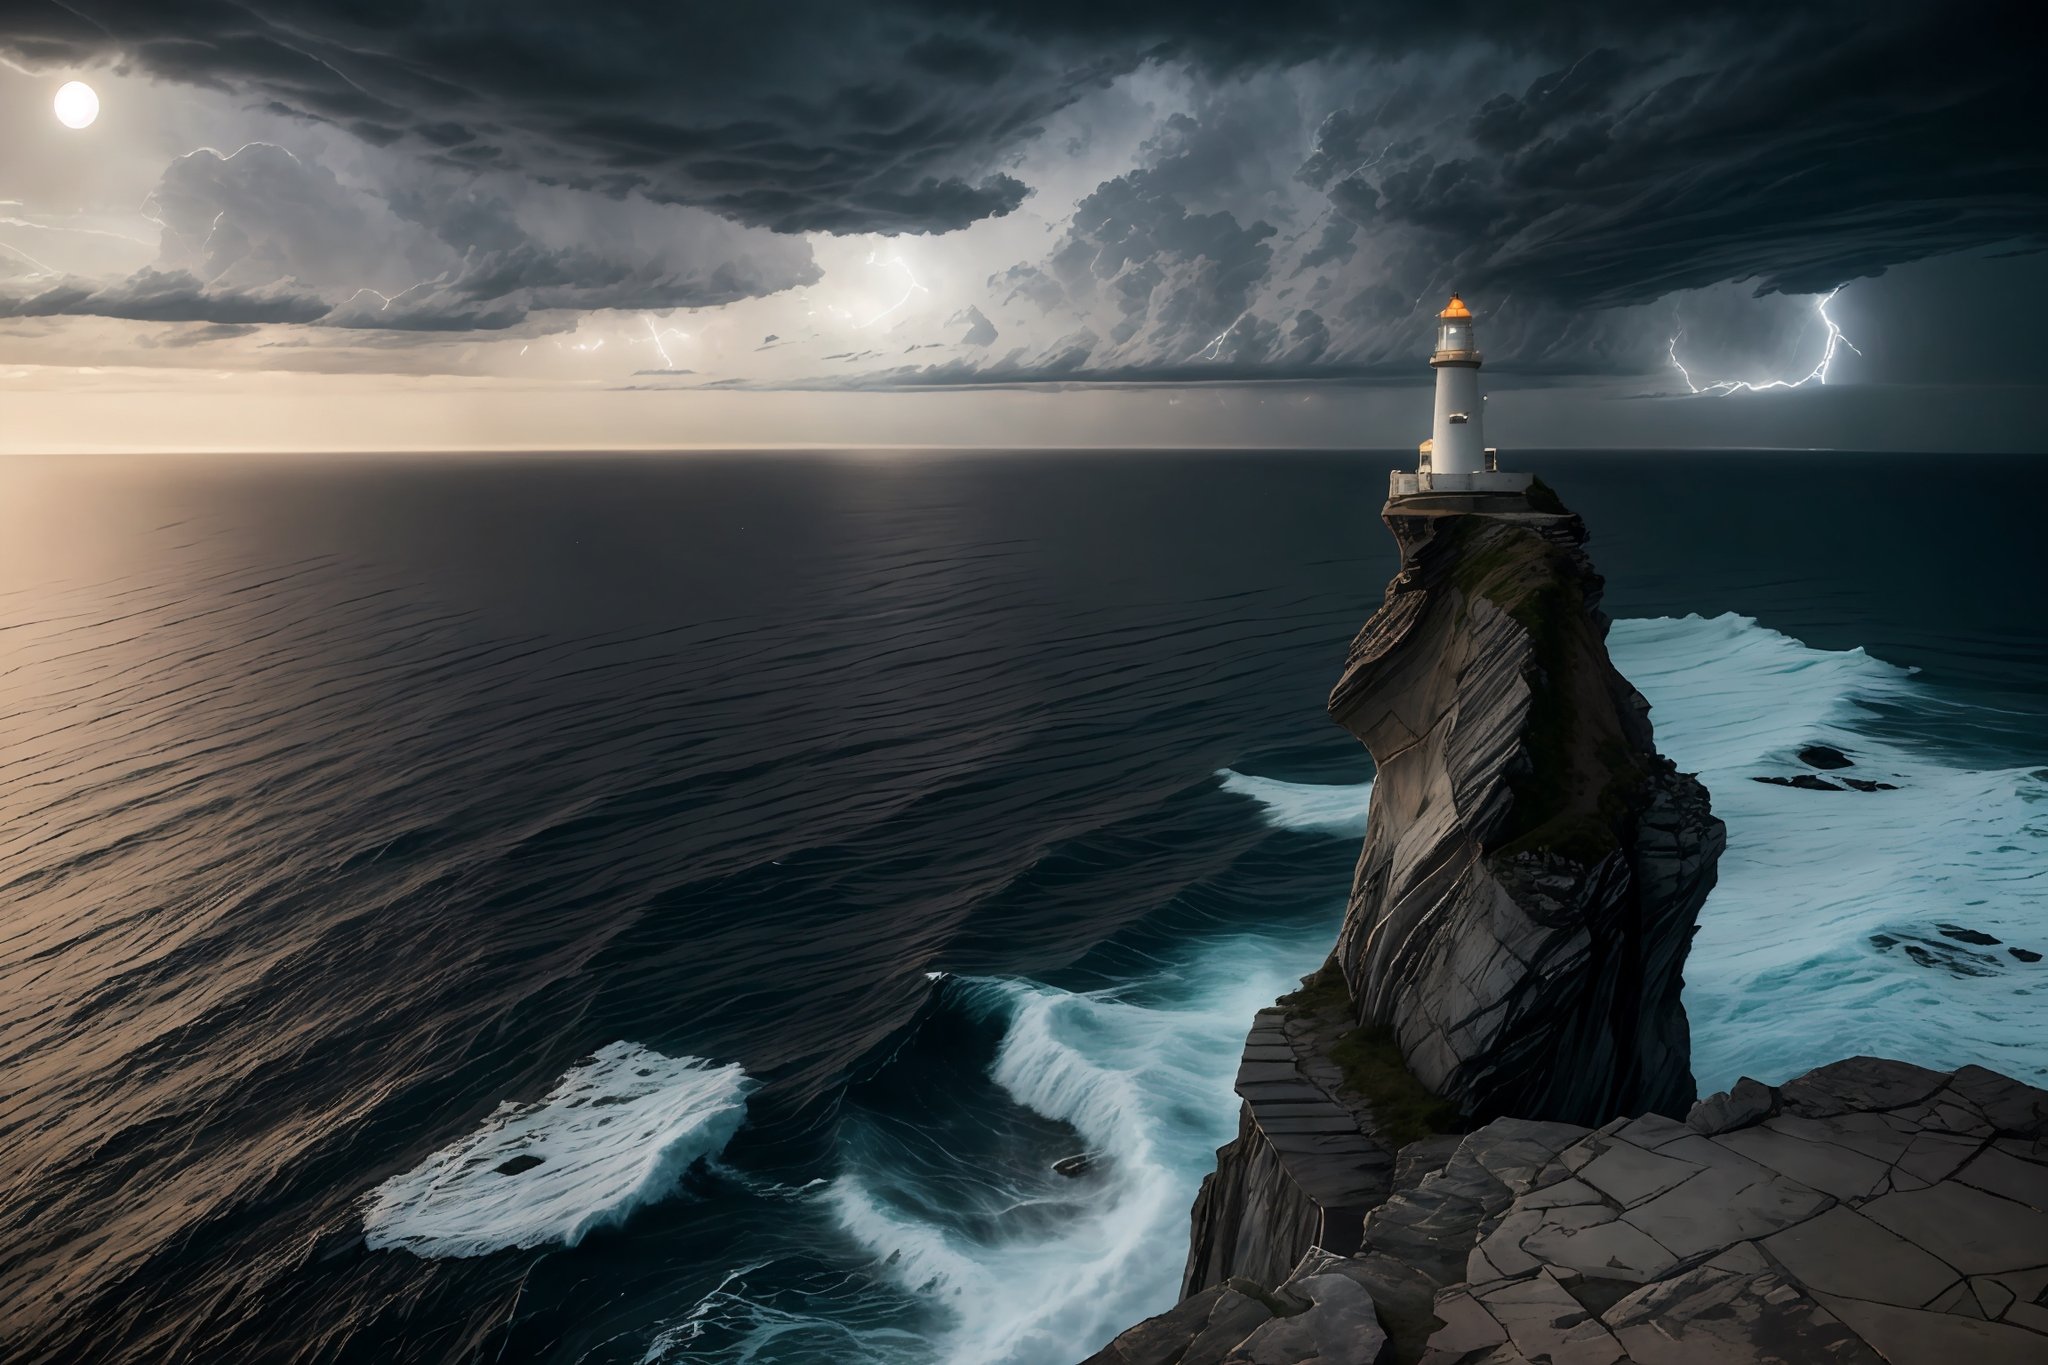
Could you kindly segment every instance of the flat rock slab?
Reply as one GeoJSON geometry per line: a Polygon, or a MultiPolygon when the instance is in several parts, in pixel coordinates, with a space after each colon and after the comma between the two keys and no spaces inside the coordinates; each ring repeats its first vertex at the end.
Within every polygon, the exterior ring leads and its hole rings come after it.
{"type": "Polygon", "coordinates": [[[1417,1264],[1460,1265],[1465,1278],[1440,1289],[1426,1365],[1498,1365],[1516,1360],[1628,1365],[2048,1365],[2048,1093],[1972,1068],[1954,1074],[1857,1057],[1776,1088],[1745,1080],[1734,1092],[1700,1101],[1683,1125],[1653,1115],[1580,1131],[1530,1178],[1526,1159],[1496,1176],[1487,1163],[1525,1136],[1495,1124],[1466,1137],[1440,1172],[1401,1194],[1367,1220],[1367,1244],[1392,1255],[1405,1240],[1417,1264]]]}

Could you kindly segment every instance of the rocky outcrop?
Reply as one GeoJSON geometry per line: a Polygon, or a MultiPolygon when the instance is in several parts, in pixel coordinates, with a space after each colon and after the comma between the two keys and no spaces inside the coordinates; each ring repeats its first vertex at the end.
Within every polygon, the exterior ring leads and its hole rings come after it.
{"type": "Polygon", "coordinates": [[[1656,1114],[1615,1120],[1599,1128],[1502,1118],[1460,1139],[1442,1168],[1399,1178],[1389,1199],[1365,1218],[1357,1251],[1344,1257],[1313,1249],[1272,1292],[1248,1280],[1214,1288],[1119,1338],[1090,1365],[1358,1361],[1381,1365],[1747,1365],[1764,1360],[1789,1365],[2034,1365],[2048,1354],[2048,1092],[1975,1067],[1944,1074],[1894,1061],[1855,1057],[1774,1088],[1748,1080],[1695,1106],[1683,1123],[1656,1114]],[[1362,1325],[1351,1288],[1333,1292],[1334,1277],[1364,1292],[1376,1308],[1374,1323],[1362,1325]],[[1296,1313],[1302,1329],[1278,1331],[1296,1313]]]}
{"type": "Polygon", "coordinates": [[[1646,703],[1608,661],[1600,579],[1583,550],[1584,525],[1541,491],[1509,510],[1471,511],[1460,505],[1391,504],[1385,518],[1402,548],[1402,568],[1354,644],[1329,704],[1332,716],[1368,745],[1377,767],[1370,822],[1337,955],[1363,1021],[1391,1027],[1414,1075],[1476,1122],[1502,1115],[1593,1124],[1619,1113],[1682,1114],[1694,1097],[1681,992],[1684,958],[1725,837],[1702,786],[1655,752],[1646,703]]]}
{"type": "MultiPolygon", "coordinates": [[[[1403,499],[1386,516],[1403,549],[1403,569],[1354,645],[1330,711],[1370,747],[1378,767],[1367,836],[1338,949],[1325,969],[1254,1021],[1237,1076],[1241,1125],[1198,1197],[1181,1305],[1119,1336],[1087,1365],[1925,1365],[2048,1362],[2048,1093],[1975,1067],[1947,1073],[1866,1057],[1833,1064],[1776,1088],[1748,1079],[1695,1105],[1681,992],[1684,957],[1725,836],[1701,786],[1654,752],[1645,702],[1611,666],[1583,526],[1538,485],[1529,498],[1403,499]]],[[[2002,943],[1968,926],[1947,924],[1902,948],[1972,974],[2002,943]]],[[[1814,746],[1801,760],[1838,776],[1851,757],[1814,746]]]]}
{"type": "Polygon", "coordinates": [[[1190,1296],[1239,1276],[1270,1285],[1282,1280],[1312,1246],[1343,1253],[1356,1249],[1365,1212],[1385,1199],[1391,1187],[1395,1155],[1379,1137],[1362,1098],[1346,1092],[1338,1068],[1323,1055],[1323,1036],[1314,1010],[1278,1006],[1258,1013],[1246,1042],[1235,1086],[1242,1102],[1238,1137],[1219,1151],[1217,1172],[1206,1178],[1195,1202],[1183,1293],[1190,1296]]]}
{"type": "Polygon", "coordinates": [[[1506,1120],[1469,1135],[1448,1169],[1369,1217],[1365,1244],[1375,1246],[1383,1222],[1403,1245],[1417,1222],[1410,1203],[1454,1227],[1438,1249],[1465,1249],[1461,1278],[1438,1293],[1433,1311],[1444,1325],[1427,1341],[1425,1365],[1508,1364],[1568,1358],[1594,1365],[1700,1365],[1770,1360],[1868,1365],[1922,1361],[2014,1365],[2048,1357],[2048,1119],[2048,1093],[1976,1067],[1942,1074],[1899,1062],[1860,1057],[1822,1068],[1774,1090],[1750,1080],[1695,1107],[1684,1123],[1652,1115],[1588,1130],[1553,1124],[1532,1142],[1526,1126],[1506,1120]],[[1469,1211],[1462,1221],[1442,1216],[1447,1201],[1469,1211]],[[1472,1175],[1460,1188],[1447,1178],[1462,1164],[1472,1175]]]}
{"type": "Polygon", "coordinates": [[[1312,1250],[1273,1292],[1243,1279],[1232,1279],[1185,1300],[1173,1310],[1128,1330],[1083,1365],[1290,1365],[1310,1361],[1322,1365],[1387,1365],[1391,1350],[1389,1337],[1378,1321],[1370,1276],[1359,1273],[1357,1261],[1312,1250]]]}

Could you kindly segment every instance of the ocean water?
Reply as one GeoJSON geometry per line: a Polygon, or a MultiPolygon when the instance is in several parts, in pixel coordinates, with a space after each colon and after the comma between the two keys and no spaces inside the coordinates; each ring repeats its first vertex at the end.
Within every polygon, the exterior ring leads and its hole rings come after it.
{"type": "MultiPolygon", "coordinates": [[[[1230,1077],[1248,1015],[1319,963],[1333,939],[1370,796],[1370,762],[1322,713],[1323,696],[1394,565],[1377,513],[1388,457],[1370,454],[873,454],[23,460],[0,474],[0,1356],[10,1361],[534,1361],[1065,1365],[1175,1296],[1192,1191],[1235,1125],[1230,1077]]],[[[2036,579],[2048,462],[1775,452],[1608,456],[1527,456],[1591,524],[1620,666],[1652,700],[1661,747],[1710,786],[1731,838],[1687,973],[1697,1072],[1707,1089],[1863,1052],[2048,1077],[2048,965],[2014,953],[2048,952],[2048,626],[2036,579]],[[1811,743],[1834,745],[1878,791],[1809,791],[1750,780],[1798,773],[1811,743]]]]}

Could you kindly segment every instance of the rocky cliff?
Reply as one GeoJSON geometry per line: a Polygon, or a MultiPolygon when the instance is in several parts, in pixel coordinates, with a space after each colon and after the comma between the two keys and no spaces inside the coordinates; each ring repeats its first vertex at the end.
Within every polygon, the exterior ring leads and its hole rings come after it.
{"type": "Polygon", "coordinates": [[[1326,968],[1252,1021],[1237,1078],[1241,1126],[1197,1196],[1181,1306],[1122,1334],[1087,1365],[1475,1365],[2002,1361],[2047,1361],[2048,1093],[1975,1068],[1949,1074],[1860,1057],[1774,1089],[1750,1081],[1695,1105],[1681,990],[1683,961],[1725,837],[1702,786],[1655,752],[1645,702],[1607,660],[1600,588],[1580,521],[1538,484],[1527,497],[1401,498],[1385,514],[1402,552],[1402,568],[1352,647],[1329,709],[1372,752],[1378,768],[1367,835],[1339,942],[1326,968]]]}
{"type": "Polygon", "coordinates": [[[1701,785],[1655,752],[1645,702],[1608,662],[1600,580],[1584,550],[1584,524],[1540,487],[1533,497],[1402,498],[1385,516],[1402,552],[1401,568],[1352,646],[1330,703],[1331,715],[1368,745],[1378,767],[1367,834],[1333,963],[1315,990],[1289,999],[1256,1026],[1239,1074],[1241,1129],[1198,1198],[1183,1291],[1193,1293],[1238,1275],[1274,1282],[1313,1244],[1348,1250],[1343,1233],[1319,1237],[1318,1228],[1354,1226],[1358,1208],[1384,1198],[1396,1147],[1427,1129],[1463,1126],[1501,1115],[1594,1124],[1621,1113],[1683,1114],[1694,1097],[1681,993],[1683,960],[1725,836],[1701,785]],[[1373,1113],[1390,1101],[1387,1082],[1441,1098],[1450,1111],[1391,1125],[1373,1113]],[[1364,1073],[1346,1085],[1339,1048],[1364,1073]]]}
{"type": "Polygon", "coordinates": [[[1472,499],[1406,499],[1385,516],[1402,550],[1402,568],[1355,642],[1330,702],[1331,715],[1369,747],[1377,768],[1370,822],[1336,956],[1363,1021],[1391,1028],[1414,1075],[1476,1121],[1503,1115],[1596,1124],[1619,1113],[1683,1114],[1694,1098],[1681,990],[1683,962],[1725,838],[1703,787],[1655,752],[1646,702],[1608,661],[1600,580],[1585,552],[1582,521],[1543,496],[1500,511],[1467,511],[1472,499]]]}

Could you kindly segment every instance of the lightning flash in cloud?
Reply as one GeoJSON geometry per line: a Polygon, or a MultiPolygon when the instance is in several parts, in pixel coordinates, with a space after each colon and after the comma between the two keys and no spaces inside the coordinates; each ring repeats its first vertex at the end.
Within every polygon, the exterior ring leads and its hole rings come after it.
{"type": "Polygon", "coordinates": [[[1220,358],[1220,349],[1230,336],[1250,313],[1250,308],[1242,312],[1220,333],[1209,343],[1195,354],[1193,360],[1214,360],[1220,358]]]}
{"type": "MultiPolygon", "coordinates": [[[[910,267],[899,255],[879,263],[895,267],[901,270],[907,282],[907,286],[902,296],[893,304],[856,326],[861,329],[870,328],[906,306],[916,294],[930,291],[919,281],[910,267]]],[[[876,254],[871,252],[866,263],[872,265],[877,263],[876,254]]]]}
{"type": "Polygon", "coordinates": [[[1837,286],[1816,300],[1816,311],[1826,328],[1826,342],[1821,357],[1811,371],[1796,380],[1778,379],[1761,382],[1722,380],[1703,385],[1696,383],[1676,353],[1677,342],[1683,335],[1683,328],[1669,339],[1669,357],[1673,367],[1677,369],[1692,395],[1713,394],[1724,396],[1738,392],[1759,392],[1775,389],[1795,389],[1816,381],[1823,386],[1827,384],[1829,371],[1840,347],[1845,346],[1860,357],[1861,351],[1845,337],[1841,329],[1828,314],[1827,307],[1840,291],[1841,286],[1837,286]]]}
{"type": "Polygon", "coordinates": [[[666,346],[666,341],[671,337],[686,341],[690,339],[688,333],[672,327],[658,329],[653,318],[648,315],[643,315],[643,321],[646,326],[649,340],[661,358],[664,369],[674,370],[676,366],[666,346]]]}

